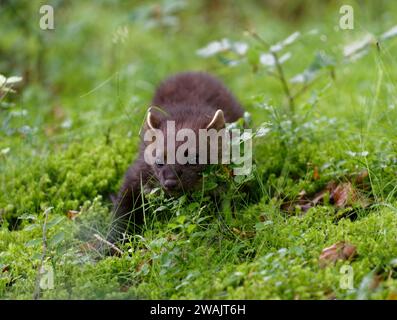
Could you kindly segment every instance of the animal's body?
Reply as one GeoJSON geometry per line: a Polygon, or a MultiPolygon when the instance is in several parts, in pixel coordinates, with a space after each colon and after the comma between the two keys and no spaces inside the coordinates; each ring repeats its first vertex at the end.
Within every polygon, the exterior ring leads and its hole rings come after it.
{"type": "MultiPolygon", "coordinates": [[[[187,128],[191,129],[197,134],[199,129],[220,129],[225,126],[225,122],[230,123],[235,121],[243,116],[243,109],[228,89],[218,80],[209,74],[198,72],[189,72],[175,75],[165,80],[156,90],[151,105],[153,106],[148,113],[143,133],[149,130],[159,129],[165,133],[167,126],[167,120],[175,121],[176,130],[187,128]]],[[[149,189],[155,186],[159,186],[169,193],[176,194],[193,189],[200,182],[200,173],[205,169],[205,164],[169,164],[165,161],[161,163],[148,164],[144,156],[145,149],[147,145],[142,137],[139,154],[135,162],[131,165],[126,173],[115,203],[115,222],[113,226],[114,230],[112,240],[116,238],[115,234],[122,233],[126,220],[135,225],[143,224],[142,203],[142,193],[144,189],[149,189]]],[[[175,142],[177,146],[182,142],[175,142]]]]}

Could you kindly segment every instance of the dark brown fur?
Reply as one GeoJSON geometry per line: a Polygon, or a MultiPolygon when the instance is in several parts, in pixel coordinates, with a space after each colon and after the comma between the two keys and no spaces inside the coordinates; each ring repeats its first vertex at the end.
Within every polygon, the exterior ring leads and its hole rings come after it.
{"type": "MultiPolygon", "coordinates": [[[[166,112],[152,111],[158,121],[158,128],[166,131],[166,120],[174,120],[176,124],[176,129],[189,128],[197,132],[208,125],[218,109],[223,110],[225,121],[230,124],[243,116],[243,111],[238,102],[220,81],[206,73],[189,72],[178,74],[167,79],[159,86],[152,101],[152,105],[160,108],[166,112]]],[[[160,168],[155,166],[148,165],[144,160],[143,154],[146,144],[142,141],[138,158],[129,168],[125,176],[115,204],[115,221],[113,225],[112,240],[119,238],[118,234],[125,229],[126,222],[130,222],[130,225],[140,226],[143,222],[141,189],[149,189],[154,186],[159,185],[164,188],[164,183],[170,176],[177,177],[179,182],[175,192],[182,192],[194,188],[200,178],[200,174],[205,165],[165,165],[160,168]]]]}

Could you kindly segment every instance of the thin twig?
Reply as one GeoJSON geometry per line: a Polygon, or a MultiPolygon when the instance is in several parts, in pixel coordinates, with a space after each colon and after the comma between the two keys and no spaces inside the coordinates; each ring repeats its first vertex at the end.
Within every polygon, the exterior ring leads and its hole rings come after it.
{"type": "Polygon", "coordinates": [[[285,93],[288,98],[290,111],[291,111],[291,114],[294,114],[295,110],[295,103],[294,96],[292,95],[288,85],[288,83],[285,77],[283,69],[279,61],[279,59],[276,53],[272,51],[270,51],[270,52],[274,58],[276,66],[279,76],[281,82],[285,93]]]}
{"type": "Polygon", "coordinates": [[[289,107],[291,114],[294,114],[295,110],[295,102],[294,97],[292,94],[287,81],[281,64],[279,60],[278,56],[275,51],[270,50],[270,45],[261,37],[254,31],[250,30],[249,33],[268,50],[273,57],[274,59],[278,76],[277,78],[281,81],[285,95],[287,96],[288,100],[289,107]]]}
{"type": "Polygon", "coordinates": [[[251,31],[248,31],[251,36],[252,36],[259,42],[266,47],[268,47],[265,49],[269,49],[270,48],[270,44],[268,43],[254,31],[253,30],[249,30],[251,31]]]}
{"type": "Polygon", "coordinates": [[[297,90],[293,96],[294,100],[295,99],[305,92],[313,85],[314,85],[315,81],[314,80],[310,82],[306,82],[299,90],[297,90]]]}
{"type": "Polygon", "coordinates": [[[98,234],[94,234],[94,236],[96,239],[110,247],[119,254],[122,255],[123,253],[123,251],[113,244],[107,240],[103,238],[98,234]]]}
{"type": "Polygon", "coordinates": [[[40,291],[41,293],[40,287],[40,283],[42,270],[47,251],[47,238],[46,234],[47,230],[47,225],[48,215],[49,213],[52,209],[52,207],[48,207],[44,212],[45,217],[42,232],[43,233],[42,238],[42,252],[40,264],[38,270],[36,279],[35,290],[33,296],[33,300],[38,300],[40,297],[40,291]]]}

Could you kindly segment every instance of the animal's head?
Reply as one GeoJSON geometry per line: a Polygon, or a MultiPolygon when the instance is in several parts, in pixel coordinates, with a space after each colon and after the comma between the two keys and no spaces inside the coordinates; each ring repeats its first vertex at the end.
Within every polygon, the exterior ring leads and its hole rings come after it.
{"type": "Polygon", "coordinates": [[[201,177],[203,171],[210,162],[211,152],[215,153],[218,160],[219,150],[221,147],[220,137],[221,133],[225,131],[225,122],[223,112],[219,109],[211,115],[198,115],[195,117],[181,115],[172,117],[162,117],[151,109],[148,113],[145,126],[145,137],[151,137],[149,142],[145,141],[146,150],[152,159],[150,165],[152,166],[155,177],[159,182],[162,188],[168,193],[175,194],[194,189],[200,186],[201,177]],[[216,141],[211,138],[205,138],[204,134],[215,136],[216,141]]]}

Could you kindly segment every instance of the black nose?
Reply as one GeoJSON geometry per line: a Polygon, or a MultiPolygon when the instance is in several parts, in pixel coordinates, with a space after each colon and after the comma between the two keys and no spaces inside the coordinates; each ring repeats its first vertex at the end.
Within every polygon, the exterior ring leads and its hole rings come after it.
{"type": "Polygon", "coordinates": [[[176,188],[178,184],[177,180],[171,179],[167,179],[164,183],[164,187],[168,190],[172,190],[176,188]]]}

